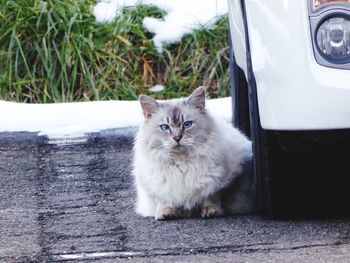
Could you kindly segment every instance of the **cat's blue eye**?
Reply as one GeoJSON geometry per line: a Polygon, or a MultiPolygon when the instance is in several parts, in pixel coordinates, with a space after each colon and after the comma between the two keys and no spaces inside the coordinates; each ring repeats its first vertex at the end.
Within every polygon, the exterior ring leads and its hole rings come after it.
{"type": "Polygon", "coordinates": [[[188,129],[192,127],[192,121],[186,121],[185,123],[184,121],[183,127],[184,129],[188,129]]]}
{"type": "Polygon", "coordinates": [[[169,125],[165,124],[161,124],[160,127],[161,130],[165,132],[170,133],[171,130],[169,125]]]}

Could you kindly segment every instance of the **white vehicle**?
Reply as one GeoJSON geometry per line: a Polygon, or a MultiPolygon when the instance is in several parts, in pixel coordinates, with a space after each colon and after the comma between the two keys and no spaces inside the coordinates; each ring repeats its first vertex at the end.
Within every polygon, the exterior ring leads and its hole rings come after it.
{"type": "Polygon", "coordinates": [[[266,215],[274,216],[283,216],[313,214],[350,214],[350,0],[228,0],[229,6],[231,61],[231,80],[235,125],[252,138],[253,143],[254,159],[254,170],[259,206],[266,215]]]}

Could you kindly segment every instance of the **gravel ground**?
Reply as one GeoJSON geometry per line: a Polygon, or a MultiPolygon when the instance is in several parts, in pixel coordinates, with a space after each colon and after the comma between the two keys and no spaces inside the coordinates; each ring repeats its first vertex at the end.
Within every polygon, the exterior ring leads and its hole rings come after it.
{"type": "Polygon", "coordinates": [[[193,218],[162,222],[156,221],[152,218],[142,218],[136,215],[133,209],[135,194],[130,174],[132,140],[135,129],[128,128],[106,131],[67,141],[63,140],[51,140],[33,133],[0,133],[0,262],[52,262],[56,261],[115,262],[125,261],[138,262],[336,262],[348,262],[350,257],[350,218],[295,220],[270,220],[257,215],[245,215],[211,219],[193,218]]]}

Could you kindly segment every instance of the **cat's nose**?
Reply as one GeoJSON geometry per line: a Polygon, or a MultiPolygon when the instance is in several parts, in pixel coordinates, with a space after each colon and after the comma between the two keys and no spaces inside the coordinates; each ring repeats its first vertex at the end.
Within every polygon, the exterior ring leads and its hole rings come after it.
{"type": "Polygon", "coordinates": [[[173,136],[173,139],[177,142],[179,142],[181,140],[182,136],[183,135],[176,135],[178,136],[173,136]]]}

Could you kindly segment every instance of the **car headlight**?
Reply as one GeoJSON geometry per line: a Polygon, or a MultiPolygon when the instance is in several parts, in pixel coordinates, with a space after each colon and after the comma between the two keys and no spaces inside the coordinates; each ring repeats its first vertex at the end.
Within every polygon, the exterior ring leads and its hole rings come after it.
{"type": "Polygon", "coordinates": [[[322,22],[318,28],[316,32],[316,41],[319,52],[328,60],[335,63],[343,63],[350,62],[350,19],[347,17],[331,17],[322,22]]]}
{"type": "Polygon", "coordinates": [[[324,66],[345,69],[350,69],[350,0],[309,0],[310,5],[309,14],[314,53],[317,62],[324,66]]]}
{"type": "Polygon", "coordinates": [[[311,1],[313,2],[313,7],[316,8],[323,5],[335,3],[350,3],[350,0],[315,0],[311,1]]]}

